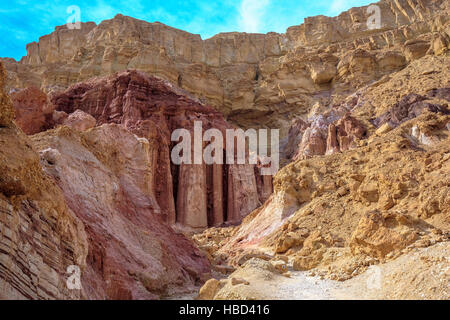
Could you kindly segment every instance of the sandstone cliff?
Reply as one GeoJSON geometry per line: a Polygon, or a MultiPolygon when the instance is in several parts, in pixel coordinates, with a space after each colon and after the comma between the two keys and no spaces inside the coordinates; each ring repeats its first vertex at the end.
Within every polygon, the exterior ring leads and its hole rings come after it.
{"type": "MultiPolygon", "coordinates": [[[[219,130],[225,138],[227,129],[235,129],[224,120],[222,114],[210,107],[202,104],[182,90],[165,81],[148,76],[141,72],[127,71],[109,77],[93,79],[73,86],[62,92],[53,94],[48,100],[44,93],[32,88],[18,91],[12,95],[13,103],[16,110],[16,121],[26,132],[35,133],[61,125],[69,126],[81,131],[108,123],[119,124],[148,143],[147,174],[141,177],[141,184],[146,185],[146,193],[152,199],[150,203],[153,211],[169,223],[192,228],[205,228],[209,226],[219,226],[225,223],[239,223],[245,216],[263,203],[272,193],[272,177],[261,177],[259,169],[252,165],[236,165],[218,164],[208,165],[187,164],[175,165],[171,160],[171,153],[175,143],[170,140],[173,131],[182,128],[191,131],[193,137],[194,121],[201,122],[203,132],[211,128],[219,130]]],[[[226,156],[226,144],[224,140],[223,146],[224,159],[226,156]]]]}
{"type": "Polygon", "coordinates": [[[289,28],[285,34],[258,34],[226,33],[207,39],[157,23],[149,23],[120,15],[99,24],[85,23],[80,30],[68,30],[63,26],[27,47],[27,55],[20,62],[2,58],[9,75],[1,78],[12,99],[1,92],[0,133],[2,175],[0,181],[1,239],[0,246],[0,280],[5,298],[157,298],[202,283],[210,276],[207,255],[215,270],[231,276],[221,281],[210,279],[200,291],[200,298],[289,298],[289,291],[277,296],[276,285],[268,296],[261,293],[268,278],[280,283],[293,272],[308,271],[312,275],[351,283],[373,266],[390,270],[381,298],[448,298],[448,286],[449,200],[450,6],[447,0],[383,0],[377,3],[381,13],[381,29],[367,29],[368,7],[354,8],[334,18],[322,16],[306,19],[302,25],[289,28]],[[201,121],[204,128],[259,127],[281,128],[285,167],[274,177],[274,195],[271,178],[258,175],[258,166],[233,166],[173,165],[170,161],[170,134],[176,127],[192,130],[194,121],[201,121]],[[83,292],[66,291],[64,274],[67,263],[82,266],[83,292]],[[182,230],[234,224],[246,216],[241,226],[209,229],[193,237],[201,252],[167,225],[176,223],[182,230]],[[427,275],[427,271],[440,273],[438,280],[427,275]],[[15,123],[33,137],[27,137],[16,127],[15,123]]]}
{"type": "Polygon", "coordinates": [[[283,128],[283,137],[288,133],[290,119],[300,116],[306,119],[313,106],[317,105],[322,108],[333,102],[335,94],[352,92],[375,80],[403,68],[408,63],[424,55],[430,48],[439,54],[449,47],[449,5],[447,0],[383,0],[377,3],[381,16],[381,28],[369,30],[367,24],[371,14],[366,7],[354,8],[334,18],[322,16],[307,18],[303,24],[289,28],[285,34],[266,34],[222,33],[204,41],[198,36],[157,23],[150,23],[120,15],[96,25],[92,23],[82,24],[81,30],[68,30],[65,26],[57,27],[54,32],[27,46],[27,54],[19,63],[7,58],[5,62],[9,74],[8,88],[25,88],[33,85],[49,93],[96,76],[106,75],[128,69],[136,69],[167,79],[212,105],[241,127],[260,127],[265,126],[283,128]]]}
{"type": "MultiPolygon", "coordinates": [[[[78,123],[95,125],[95,118],[76,112],[70,123],[75,129],[64,126],[29,138],[15,125],[12,104],[8,96],[1,91],[0,96],[1,107],[0,144],[0,213],[0,299],[153,299],[182,290],[188,290],[195,285],[202,282],[209,271],[209,263],[185,237],[174,232],[163,218],[151,183],[157,154],[146,139],[139,138],[117,124],[107,124],[84,133],[78,130],[87,128],[78,123]],[[68,288],[68,266],[80,267],[81,288],[68,288]]],[[[45,121],[42,105],[48,102],[45,94],[32,95],[38,89],[30,89],[14,98],[17,104],[30,106],[37,117],[23,117],[20,124],[31,130],[42,130],[41,126],[26,126],[35,123],[42,125],[45,121]]],[[[1,64],[0,84],[3,88],[6,74],[1,64]]]]}
{"type": "MultiPolygon", "coordinates": [[[[287,270],[308,271],[313,275],[340,281],[362,277],[371,265],[382,268],[385,281],[389,276],[396,281],[384,284],[383,293],[370,291],[378,298],[447,299],[450,275],[444,265],[449,264],[444,252],[448,249],[450,225],[449,178],[450,100],[450,69],[439,67],[450,65],[449,55],[440,57],[429,56],[423,57],[384,81],[365,88],[358,96],[359,101],[350,113],[329,128],[343,126],[346,138],[354,125],[345,125],[346,117],[357,117],[367,130],[365,138],[357,139],[358,143],[349,150],[325,154],[328,148],[323,136],[318,140],[310,139],[310,146],[318,146],[313,141],[320,141],[321,152],[298,158],[281,170],[274,178],[274,193],[264,205],[249,215],[240,227],[225,229],[211,229],[194,237],[200,247],[210,254],[212,263],[229,264],[237,268],[236,272],[205,296],[209,298],[237,298],[254,297],[267,270],[277,274],[275,266],[283,267],[281,273],[289,277],[287,270]],[[232,277],[242,277],[251,283],[248,287],[232,285],[232,277]],[[401,274],[394,269],[401,259],[407,264],[407,270],[401,274]],[[427,267],[440,272],[438,278],[425,275],[427,267]],[[270,266],[254,262],[244,263],[252,259],[272,260],[270,266]],[[418,257],[425,262],[427,266],[411,262],[418,257]],[[254,272],[259,272],[259,277],[251,278],[254,272]],[[431,251],[440,258],[427,255],[431,251]],[[420,276],[420,281],[410,280],[420,276]]],[[[295,137],[315,124],[297,121],[290,134],[295,137]]],[[[336,134],[329,135],[328,139],[339,136],[339,128],[336,134]]],[[[267,296],[255,295],[260,298],[267,296]]]]}
{"type": "Polygon", "coordinates": [[[86,268],[86,257],[88,248],[87,237],[83,225],[66,204],[63,194],[50,177],[43,172],[40,163],[39,155],[32,146],[32,142],[13,122],[13,109],[9,98],[3,91],[6,75],[2,63],[0,63],[0,205],[0,299],[77,299],[81,297],[80,291],[67,289],[66,280],[67,266],[76,265],[82,269],[86,268]]]}

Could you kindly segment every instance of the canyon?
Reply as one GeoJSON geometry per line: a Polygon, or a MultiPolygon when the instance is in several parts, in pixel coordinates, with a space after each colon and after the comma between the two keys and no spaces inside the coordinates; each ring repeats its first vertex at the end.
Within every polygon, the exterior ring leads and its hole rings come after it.
{"type": "Polygon", "coordinates": [[[449,299],[450,270],[448,254],[450,235],[450,3],[445,0],[382,0],[376,3],[382,16],[381,29],[368,29],[366,22],[371,16],[366,7],[354,8],[335,17],[318,16],[305,19],[303,24],[289,28],[284,34],[222,33],[208,39],[155,22],[151,23],[121,15],[99,23],[82,23],[80,30],[59,26],[53,32],[27,45],[27,55],[19,61],[0,57],[0,299],[162,299],[187,296],[200,299],[285,299],[308,297],[327,298],[449,299]],[[260,174],[262,164],[173,164],[170,154],[176,143],[170,139],[173,131],[180,128],[193,132],[195,122],[201,122],[204,131],[213,128],[223,133],[228,129],[271,128],[280,130],[281,169],[274,177],[260,174]],[[66,284],[68,265],[81,268],[81,290],[69,290],[66,284]],[[381,270],[381,284],[375,291],[366,291],[366,282],[372,270],[381,270]]]}

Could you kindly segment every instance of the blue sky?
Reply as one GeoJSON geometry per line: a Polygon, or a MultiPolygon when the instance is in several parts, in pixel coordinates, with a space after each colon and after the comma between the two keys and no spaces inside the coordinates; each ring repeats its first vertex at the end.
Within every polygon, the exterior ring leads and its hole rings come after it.
{"type": "Polygon", "coordinates": [[[71,13],[67,13],[67,7],[75,5],[80,8],[81,22],[93,21],[98,24],[103,20],[112,18],[119,13],[151,22],[158,21],[168,25],[201,35],[204,40],[220,32],[240,31],[245,32],[285,32],[287,27],[303,23],[304,18],[320,14],[331,16],[337,15],[341,12],[355,6],[360,6],[375,2],[377,0],[225,0],[221,1],[203,0],[182,1],[178,0],[118,0],[114,1],[94,0],[77,1],[73,0],[45,0],[37,1],[15,0],[2,0],[0,6],[0,32],[2,39],[0,43],[0,57],[12,57],[18,60],[26,53],[26,44],[38,40],[40,36],[53,32],[55,26],[65,24],[71,13]]]}

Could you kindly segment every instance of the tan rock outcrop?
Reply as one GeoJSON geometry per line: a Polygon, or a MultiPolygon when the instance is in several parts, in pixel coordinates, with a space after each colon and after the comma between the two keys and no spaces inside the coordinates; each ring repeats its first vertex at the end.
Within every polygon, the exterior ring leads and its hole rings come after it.
{"type": "Polygon", "coordinates": [[[96,119],[90,115],[80,110],[76,110],[76,111],[72,113],[64,120],[63,125],[68,126],[77,130],[82,131],[92,128],[96,125],[96,119]]]}
{"type": "Polygon", "coordinates": [[[83,295],[83,291],[67,287],[67,280],[74,273],[68,273],[68,266],[77,266],[82,273],[85,269],[88,244],[84,226],[66,204],[63,194],[50,177],[44,173],[40,164],[38,153],[31,147],[32,143],[29,139],[13,122],[14,112],[9,98],[3,91],[5,76],[2,62],[0,64],[0,169],[2,173],[0,179],[0,288],[0,299],[80,299],[83,295]]]}
{"type": "Polygon", "coordinates": [[[367,254],[376,258],[383,258],[389,253],[395,250],[398,251],[403,249],[418,239],[418,232],[412,227],[413,223],[409,217],[391,213],[384,215],[378,212],[373,212],[367,214],[362,218],[352,236],[350,244],[350,248],[354,254],[362,253],[367,254]]]}
{"type": "Polygon", "coordinates": [[[424,56],[430,48],[430,43],[426,41],[418,40],[410,40],[405,43],[404,48],[404,52],[407,59],[409,61],[415,60],[420,58],[424,56]]]}
{"type": "Polygon", "coordinates": [[[440,32],[442,33],[437,33],[433,34],[433,37],[431,41],[431,45],[430,49],[432,54],[439,55],[443,54],[446,52],[450,49],[450,36],[446,33],[440,32]]]}
{"type": "Polygon", "coordinates": [[[181,31],[159,23],[149,23],[121,15],[96,25],[92,23],[81,23],[81,29],[68,30],[66,26],[56,27],[54,32],[27,46],[27,55],[19,62],[9,59],[3,59],[9,72],[8,89],[36,86],[47,92],[55,92],[95,76],[102,76],[129,69],[137,69],[166,79],[188,91],[226,115],[228,120],[242,127],[272,127],[281,128],[283,137],[287,135],[290,120],[305,115],[318,102],[327,104],[331,102],[328,93],[353,91],[396,71],[426,53],[426,46],[436,47],[435,54],[440,54],[446,45],[444,40],[448,35],[448,4],[446,0],[412,1],[382,0],[377,3],[382,18],[380,28],[369,28],[367,23],[373,15],[367,7],[353,8],[333,18],[322,16],[306,18],[304,24],[289,28],[285,34],[270,33],[266,34],[223,33],[203,41],[200,36],[181,31]],[[442,34],[437,38],[433,38],[436,33],[442,34]]]}
{"type": "MultiPolygon", "coordinates": [[[[230,238],[222,241],[215,249],[213,255],[228,255],[227,261],[235,266],[238,257],[257,250],[288,256],[295,270],[313,270],[314,274],[333,279],[347,280],[365,271],[367,266],[408,254],[414,248],[422,248],[441,242],[447,246],[449,208],[447,204],[448,187],[446,178],[450,169],[448,140],[450,135],[446,127],[450,117],[442,112],[424,112],[417,117],[402,123],[398,127],[379,135],[370,136],[369,141],[345,152],[302,160],[297,160],[283,168],[274,178],[274,193],[264,206],[251,213],[240,226],[230,231],[230,238]],[[412,127],[420,128],[429,139],[433,138],[433,143],[425,144],[410,137],[412,127]],[[414,176],[408,175],[414,171],[414,176]]],[[[435,90],[435,96],[445,95],[446,90],[435,90]]]]}
{"type": "Polygon", "coordinates": [[[63,191],[68,206],[85,225],[89,241],[89,250],[86,260],[87,268],[82,274],[82,283],[87,299],[154,299],[162,295],[179,290],[181,286],[191,286],[201,279],[203,274],[209,272],[209,264],[184,236],[177,234],[163,221],[152,182],[155,178],[155,154],[148,140],[139,138],[118,124],[106,124],[84,132],[63,127],[33,136],[33,142],[40,152],[45,172],[52,176],[63,191]]]}

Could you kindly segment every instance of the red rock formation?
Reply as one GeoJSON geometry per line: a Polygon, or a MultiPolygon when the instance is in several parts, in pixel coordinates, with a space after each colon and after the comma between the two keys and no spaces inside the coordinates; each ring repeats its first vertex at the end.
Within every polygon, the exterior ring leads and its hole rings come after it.
{"type": "Polygon", "coordinates": [[[30,87],[11,94],[11,98],[15,112],[15,120],[17,125],[27,134],[35,134],[48,128],[48,122],[52,120],[53,106],[48,101],[47,96],[45,93],[34,87],[30,87]]]}
{"type": "Polygon", "coordinates": [[[302,136],[302,139],[297,151],[296,155],[294,156],[294,160],[312,157],[312,156],[325,154],[326,150],[326,141],[328,124],[326,118],[320,116],[312,122],[310,126],[306,128],[302,136]]]}
{"type": "Polygon", "coordinates": [[[63,125],[71,127],[80,131],[84,131],[88,129],[93,128],[96,124],[96,120],[90,115],[80,110],[76,110],[75,112],[71,114],[64,120],[63,125]]]}
{"type": "Polygon", "coordinates": [[[353,107],[358,104],[358,97],[350,97],[348,102],[342,105],[333,105],[328,111],[323,114],[318,116],[314,116],[310,122],[306,122],[301,119],[296,119],[293,123],[290,129],[287,143],[285,149],[285,154],[288,159],[294,154],[293,160],[309,158],[316,155],[327,155],[345,151],[355,147],[354,142],[366,137],[366,128],[362,123],[353,117],[349,111],[353,107]]]}
{"type": "MultiPolygon", "coordinates": [[[[209,272],[209,262],[185,237],[174,232],[159,216],[151,177],[156,175],[155,153],[146,139],[139,138],[119,125],[109,124],[84,132],[64,127],[27,137],[13,122],[14,113],[9,97],[0,91],[0,299],[149,299],[187,289],[209,272]],[[67,284],[69,266],[78,266],[81,272],[81,290],[69,288],[67,284]]],[[[0,87],[3,87],[5,74],[0,62],[0,87]]]]}
{"type": "Polygon", "coordinates": [[[63,191],[68,205],[85,226],[89,242],[89,249],[86,261],[86,268],[82,274],[82,283],[85,297],[92,299],[154,299],[177,290],[182,286],[187,289],[202,279],[204,274],[209,272],[209,263],[200,253],[184,236],[174,233],[167,223],[163,222],[159,214],[161,210],[156,200],[154,185],[156,163],[155,159],[156,153],[147,139],[137,137],[122,126],[115,124],[106,124],[85,132],[63,127],[33,136],[34,145],[40,150],[45,172],[52,176],[63,191]]]}
{"type": "Polygon", "coordinates": [[[69,290],[66,284],[68,266],[75,265],[84,270],[87,251],[87,238],[83,225],[66,204],[63,194],[51,178],[43,172],[38,153],[32,147],[32,142],[13,122],[14,113],[10,98],[2,92],[6,75],[0,61],[0,252],[0,300],[7,299],[80,299],[81,290],[69,290]]]}
{"type": "MultiPolygon", "coordinates": [[[[64,92],[53,96],[52,101],[57,111],[62,111],[70,114],[78,109],[91,115],[97,120],[97,125],[108,123],[120,124],[137,135],[148,140],[153,154],[156,174],[151,182],[154,186],[156,200],[166,221],[196,228],[202,228],[213,225],[219,225],[225,221],[238,222],[246,215],[259,206],[260,202],[254,169],[252,165],[192,165],[182,164],[178,166],[171,164],[170,153],[175,144],[171,142],[171,133],[176,129],[182,128],[193,131],[194,121],[201,121],[203,130],[215,128],[220,130],[225,137],[225,129],[233,129],[223,118],[222,114],[190,97],[187,93],[162,80],[149,76],[137,71],[127,71],[108,77],[95,79],[75,85],[64,92]]],[[[264,187],[265,194],[271,186],[266,180],[264,187]]]]}
{"type": "Polygon", "coordinates": [[[263,167],[268,167],[270,166],[270,162],[263,161],[259,160],[257,166],[255,166],[255,171],[256,183],[260,202],[263,204],[269,199],[273,192],[273,177],[269,175],[265,175],[263,176],[259,174],[259,170],[263,167]],[[267,164],[262,164],[265,163],[267,164]]]}
{"type": "Polygon", "coordinates": [[[285,148],[285,155],[287,159],[292,159],[295,155],[302,140],[303,134],[305,130],[311,125],[306,122],[300,118],[296,118],[298,119],[293,120],[289,131],[288,137],[287,144],[285,148]]]}
{"type": "Polygon", "coordinates": [[[366,135],[366,129],[363,124],[349,114],[348,114],[342,118],[335,123],[329,125],[328,131],[327,144],[327,149],[326,154],[333,154],[337,152],[342,152],[354,147],[353,143],[358,140],[363,139],[366,135]]]}

